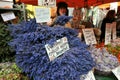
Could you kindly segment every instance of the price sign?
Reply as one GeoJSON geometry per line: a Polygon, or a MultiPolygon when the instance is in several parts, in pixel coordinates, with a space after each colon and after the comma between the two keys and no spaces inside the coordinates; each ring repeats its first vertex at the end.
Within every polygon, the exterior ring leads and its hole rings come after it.
{"type": "Polygon", "coordinates": [[[74,8],[69,8],[71,7],[68,8],[69,12],[69,16],[73,16],[73,12],[74,8]]]}
{"type": "Polygon", "coordinates": [[[112,70],[112,71],[114,74],[118,79],[119,80],[120,80],[120,66],[118,66],[118,67],[112,70]]]}
{"type": "Polygon", "coordinates": [[[38,0],[38,5],[42,6],[55,7],[56,5],[56,0],[38,0]]]}
{"type": "Polygon", "coordinates": [[[51,62],[53,60],[64,53],[65,51],[69,50],[69,48],[68,41],[66,37],[64,37],[60,39],[55,42],[54,45],[52,45],[46,44],[45,47],[50,60],[51,62]]]}
{"type": "Polygon", "coordinates": [[[86,44],[90,45],[91,44],[97,44],[97,43],[93,30],[93,28],[88,28],[86,29],[82,29],[85,40],[86,44]]]}
{"type": "Polygon", "coordinates": [[[42,8],[37,7],[36,9],[35,7],[35,14],[37,23],[46,22],[50,21],[50,8],[44,8],[40,7],[42,8]]]}
{"type": "Polygon", "coordinates": [[[112,43],[111,42],[111,38],[112,28],[111,23],[106,23],[106,27],[105,36],[105,45],[112,43]]]}
{"type": "Polygon", "coordinates": [[[114,3],[110,3],[110,10],[115,10],[117,13],[118,7],[118,2],[112,2],[114,3]]]}
{"type": "Polygon", "coordinates": [[[94,77],[93,71],[89,71],[88,74],[82,75],[80,78],[80,80],[95,80],[95,75],[94,77]]]}
{"type": "Polygon", "coordinates": [[[8,21],[16,18],[13,12],[8,12],[6,13],[2,13],[1,15],[4,21],[8,21]]]}
{"type": "Polygon", "coordinates": [[[88,77],[84,80],[95,80],[95,78],[93,72],[94,71],[90,71],[87,75],[86,77],[88,77]]]}
{"type": "Polygon", "coordinates": [[[116,22],[113,22],[112,25],[112,38],[114,41],[117,37],[116,30],[116,22]]]}

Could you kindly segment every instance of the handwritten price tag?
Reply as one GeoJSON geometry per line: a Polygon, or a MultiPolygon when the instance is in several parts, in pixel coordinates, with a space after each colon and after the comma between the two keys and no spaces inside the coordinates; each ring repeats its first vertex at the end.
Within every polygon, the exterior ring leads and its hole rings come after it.
{"type": "Polygon", "coordinates": [[[97,43],[93,30],[93,28],[88,28],[86,29],[82,29],[85,40],[86,44],[90,45],[91,44],[97,44],[97,43]]]}
{"type": "Polygon", "coordinates": [[[116,28],[116,22],[113,22],[112,25],[112,38],[114,41],[117,37],[116,28]]]}
{"type": "Polygon", "coordinates": [[[37,23],[47,22],[50,21],[50,8],[41,8],[37,7],[36,9],[35,7],[35,15],[37,23]]]}
{"type": "Polygon", "coordinates": [[[56,0],[38,0],[38,5],[42,6],[55,7],[56,5],[56,0]]]}
{"type": "Polygon", "coordinates": [[[95,80],[95,78],[93,72],[94,71],[90,71],[87,75],[86,77],[88,77],[84,80],[95,80]]]}
{"type": "Polygon", "coordinates": [[[46,44],[45,47],[50,60],[51,62],[53,60],[64,53],[65,51],[69,50],[69,48],[68,41],[66,37],[64,37],[60,39],[55,42],[54,45],[52,45],[46,44]]]}
{"type": "Polygon", "coordinates": [[[105,36],[105,45],[110,44],[111,43],[111,39],[112,29],[112,24],[110,23],[106,23],[106,27],[105,36]]]}
{"type": "Polygon", "coordinates": [[[89,71],[88,74],[82,75],[80,78],[80,80],[95,80],[95,78],[93,72],[94,71],[89,71]]]}
{"type": "Polygon", "coordinates": [[[68,8],[69,12],[69,16],[73,16],[73,12],[74,8],[68,8]]]}
{"type": "Polygon", "coordinates": [[[118,66],[118,67],[112,70],[112,71],[114,74],[118,79],[119,80],[120,80],[120,66],[118,66]]]}
{"type": "Polygon", "coordinates": [[[1,15],[4,21],[8,21],[16,18],[13,12],[8,12],[6,13],[2,13],[1,15]]]}

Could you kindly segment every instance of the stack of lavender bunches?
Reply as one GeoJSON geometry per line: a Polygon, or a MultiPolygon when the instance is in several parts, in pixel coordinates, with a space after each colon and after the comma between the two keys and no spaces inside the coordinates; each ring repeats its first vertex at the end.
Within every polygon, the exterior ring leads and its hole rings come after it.
{"type": "Polygon", "coordinates": [[[77,37],[78,35],[77,31],[73,29],[65,28],[62,26],[51,27],[43,25],[40,25],[36,23],[35,19],[33,19],[28,22],[24,22],[17,25],[10,25],[10,28],[11,34],[14,38],[9,44],[15,49],[16,53],[16,64],[21,68],[24,73],[26,73],[29,78],[35,80],[80,80],[80,75],[86,74],[95,66],[95,62],[94,62],[92,57],[90,53],[87,49],[88,46],[84,43],[82,43],[80,39],[77,37]],[[63,37],[67,37],[70,49],[65,52],[65,53],[51,61],[50,60],[47,54],[47,52],[45,48],[45,45],[48,44],[53,45],[56,40],[63,38],[63,37]]]}

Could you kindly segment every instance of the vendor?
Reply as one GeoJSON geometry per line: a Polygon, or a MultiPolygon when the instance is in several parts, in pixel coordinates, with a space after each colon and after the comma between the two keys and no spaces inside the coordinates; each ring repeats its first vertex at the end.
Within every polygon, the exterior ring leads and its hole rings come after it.
{"type": "Polygon", "coordinates": [[[63,2],[59,2],[57,5],[57,16],[65,15],[68,16],[68,7],[67,3],[63,2]]]}
{"type": "Polygon", "coordinates": [[[68,6],[66,2],[60,2],[58,3],[57,4],[57,8],[56,15],[54,16],[56,16],[51,23],[47,24],[52,27],[53,26],[56,24],[54,23],[57,17],[58,16],[62,16],[63,15],[68,16],[68,6]]]}

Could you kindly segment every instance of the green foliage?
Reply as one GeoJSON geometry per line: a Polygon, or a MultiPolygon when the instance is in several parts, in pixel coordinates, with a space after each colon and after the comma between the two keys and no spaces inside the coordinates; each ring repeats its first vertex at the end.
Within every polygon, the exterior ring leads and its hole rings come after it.
{"type": "Polygon", "coordinates": [[[0,80],[2,79],[3,80],[28,80],[27,76],[23,75],[21,69],[14,63],[7,62],[5,63],[1,63],[0,66],[0,80]]]}
{"type": "Polygon", "coordinates": [[[8,30],[8,26],[4,25],[6,24],[0,23],[0,63],[2,61],[9,60],[12,56],[13,58],[14,53],[13,55],[13,50],[11,48],[8,44],[9,42],[12,38],[10,35],[10,32],[8,30]]]}
{"type": "Polygon", "coordinates": [[[21,71],[17,66],[15,63],[11,63],[7,62],[5,63],[1,63],[0,68],[0,76],[4,76],[11,73],[21,73],[21,71]]]}

